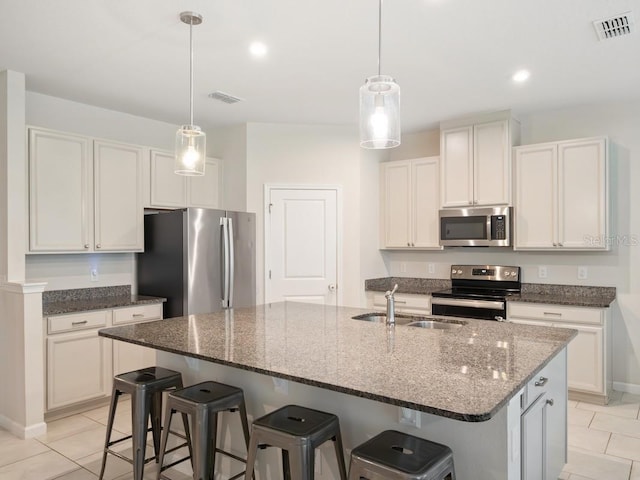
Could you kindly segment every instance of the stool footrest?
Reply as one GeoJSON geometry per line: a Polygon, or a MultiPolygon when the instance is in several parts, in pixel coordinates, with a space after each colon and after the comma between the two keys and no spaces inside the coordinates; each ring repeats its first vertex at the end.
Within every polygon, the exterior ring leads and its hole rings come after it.
{"type": "MultiPolygon", "coordinates": [[[[165,465],[160,468],[160,472],[164,471],[187,460],[191,459],[190,455],[185,457],[177,460],[169,464],[165,465]]],[[[165,453],[169,453],[173,450],[169,450],[165,453]]]]}
{"type": "Polygon", "coordinates": [[[214,452],[219,453],[227,456],[238,461],[246,464],[246,459],[226,451],[218,448],[216,448],[214,452]]]}
{"type": "MultiPolygon", "coordinates": [[[[131,464],[134,464],[133,459],[130,458],[120,453],[115,451],[108,448],[107,447],[106,452],[115,456],[131,464]]],[[[156,459],[156,455],[144,459],[144,464],[146,464],[156,459]]]]}

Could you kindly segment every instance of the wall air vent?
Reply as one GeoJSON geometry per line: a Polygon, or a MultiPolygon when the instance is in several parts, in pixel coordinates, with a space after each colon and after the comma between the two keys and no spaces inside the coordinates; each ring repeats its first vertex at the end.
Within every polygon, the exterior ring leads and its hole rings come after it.
{"type": "Polygon", "coordinates": [[[220,101],[228,104],[232,104],[237,103],[244,100],[240,98],[220,91],[214,91],[207,96],[212,99],[220,101]]]}
{"type": "Polygon", "coordinates": [[[635,31],[635,27],[633,19],[632,12],[626,12],[609,18],[598,20],[593,22],[594,27],[599,40],[604,40],[618,37],[625,36],[635,31]]]}

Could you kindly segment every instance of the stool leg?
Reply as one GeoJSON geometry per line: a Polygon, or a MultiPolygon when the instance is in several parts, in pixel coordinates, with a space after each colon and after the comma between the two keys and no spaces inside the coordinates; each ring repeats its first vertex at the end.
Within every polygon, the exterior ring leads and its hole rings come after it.
{"type": "Polygon", "coordinates": [[[289,452],[289,458],[291,477],[297,480],[314,480],[314,449],[309,445],[301,445],[292,452],[289,452]]]}
{"type": "Polygon", "coordinates": [[[247,456],[247,461],[245,475],[245,480],[252,480],[254,471],[254,466],[256,459],[258,447],[258,441],[259,441],[257,432],[254,429],[253,433],[250,438],[247,456]]]}
{"type": "Polygon", "coordinates": [[[283,479],[286,480],[291,480],[291,469],[288,450],[287,450],[283,448],[281,453],[282,457],[283,479]]]}
{"type": "Polygon", "coordinates": [[[340,476],[341,480],[347,480],[346,466],[345,463],[343,446],[340,432],[339,429],[337,433],[332,439],[334,444],[339,471],[340,476]]]}
{"type": "Polygon", "coordinates": [[[158,465],[157,480],[160,480],[161,476],[162,468],[164,460],[170,427],[172,416],[175,412],[168,404],[167,409],[165,414],[164,429],[162,432],[162,438],[160,450],[158,457],[158,465]]]}
{"type": "MultiPolygon", "coordinates": [[[[185,433],[186,441],[189,453],[190,462],[193,469],[193,453],[192,444],[189,426],[188,414],[182,413],[183,424],[185,433]]],[[[164,427],[168,430],[168,426],[164,427]]]]}
{"type": "Polygon", "coordinates": [[[160,449],[161,435],[162,428],[161,427],[162,403],[162,392],[157,392],[152,395],[150,406],[150,412],[152,433],[156,464],[158,462],[158,457],[160,449]]]}
{"type": "Polygon", "coordinates": [[[207,449],[207,461],[208,459],[207,469],[208,475],[207,480],[215,480],[215,460],[216,456],[217,436],[218,417],[218,413],[209,414],[209,424],[208,428],[209,434],[209,443],[210,449],[207,449]]]}
{"type": "Polygon", "coordinates": [[[134,480],[143,480],[143,474],[145,462],[146,436],[148,420],[150,413],[150,399],[147,394],[135,390],[132,394],[132,432],[133,454],[134,480]]]}
{"type": "Polygon", "coordinates": [[[193,480],[209,480],[209,473],[208,469],[209,463],[207,446],[208,438],[209,416],[206,410],[199,410],[194,414],[193,431],[193,480]]]}
{"type": "Polygon", "coordinates": [[[101,469],[99,477],[99,480],[103,479],[105,468],[106,467],[107,453],[109,446],[113,425],[118,401],[118,399],[121,394],[121,392],[114,386],[112,390],[112,395],[110,405],[109,414],[106,432],[106,436],[103,454],[101,469]]]}

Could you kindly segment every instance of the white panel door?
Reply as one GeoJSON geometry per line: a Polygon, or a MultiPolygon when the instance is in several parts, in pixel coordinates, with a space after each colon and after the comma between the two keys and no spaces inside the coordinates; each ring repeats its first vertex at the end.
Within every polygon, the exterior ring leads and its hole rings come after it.
{"type": "Polygon", "coordinates": [[[399,248],[411,246],[411,191],[410,186],[411,164],[408,160],[400,162],[390,162],[381,164],[381,183],[383,199],[382,206],[384,218],[383,247],[390,248],[399,248]]]}
{"type": "Polygon", "coordinates": [[[473,126],[447,130],[441,131],[441,158],[442,162],[441,169],[441,205],[444,207],[465,206],[473,205],[473,126]]]}
{"type": "Polygon", "coordinates": [[[142,159],[143,151],[141,147],[100,141],[94,141],[94,152],[95,246],[96,251],[142,251],[144,244],[142,190],[142,159]]]}
{"type": "Polygon", "coordinates": [[[338,216],[337,189],[280,189],[272,188],[269,193],[270,213],[265,221],[269,222],[266,257],[267,278],[265,292],[266,302],[273,302],[287,300],[337,305],[337,291],[338,216]]]}
{"type": "Polygon", "coordinates": [[[213,158],[207,158],[205,166],[205,175],[199,176],[188,177],[188,207],[211,208],[219,208],[219,203],[221,183],[221,161],[213,158]]]}
{"type": "Polygon", "coordinates": [[[559,225],[560,229],[558,240],[561,247],[568,248],[588,248],[592,249],[596,246],[600,246],[604,249],[607,245],[605,238],[607,233],[606,204],[607,195],[606,186],[606,143],[603,138],[590,141],[582,141],[562,143],[558,144],[559,225]]]}
{"type": "Polygon", "coordinates": [[[29,204],[30,214],[29,247],[30,251],[71,252],[89,251],[90,247],[90,230],[92,205],[90,197],[91,173],[89,157],[90,145],[88,138],[35,129],[29,129],[29,204]]]}
{"type": "Polygon", "coordinates": [[[510,148],[508,124],[507,119],[502,121],[480,124],[473,126],[474,150],[474,162],[473,166],[474,186],[474,205],[510,205],[510,148]]]}
{"type": "Polygon", "coordinates": [[[151,150],[150,170],[151,180],[150,185],[151,207],[164,207],[183,208],[187,206],[187,177],[180,175],[174,174],[174,153],[151,150]]]}
{"type": "Polygon", "coordinates": [[[549,144],[531,147],[520,147],[515,149],[515,200],[514,204],[515,220],[515,240],[514,244],[516,249],[553,249],[557,243],[556,236],[557,214],[556,202],[557,190],[555,186],[557,181],[556,164],[557,150],[555,144],[549,144]]]}
{"type": "Polygon", "coordinates": [[[439,171],[439,157],[431,157],[412,161],[411,189],[413,197],[412,208],[413,221],[412,246],[426,248],[439,248],[439,186],[440,182],[439,171]]]}

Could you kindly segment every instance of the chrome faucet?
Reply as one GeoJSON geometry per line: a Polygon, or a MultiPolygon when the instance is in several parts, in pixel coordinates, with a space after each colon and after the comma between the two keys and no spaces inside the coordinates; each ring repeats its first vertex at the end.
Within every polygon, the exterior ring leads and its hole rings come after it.
{"type": "Polygon", "coordinates": [[[395,283],[393,290],[385,292],[385,297],[387,302],[386,309],[386,325],[395,325],[395,300],[394,295],[399,286],[395,283]]]}

